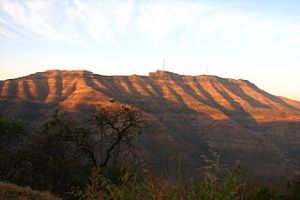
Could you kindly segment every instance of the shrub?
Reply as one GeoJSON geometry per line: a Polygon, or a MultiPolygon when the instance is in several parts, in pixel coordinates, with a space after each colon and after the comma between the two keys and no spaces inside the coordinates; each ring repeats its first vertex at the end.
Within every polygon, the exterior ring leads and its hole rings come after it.
{"type": "Polygon", "coordinates": [[[8,183],[0,182],[0,200],[58,200],[58,199],[48,192],[41,192],[35,191],[28,187],[22,187],[12,184],[8,183]]]}
{"type": "Polygon", "coordinates": [[[87,186],[82,199],[91,200],[103,199],[114,200],[185,200],[227,200],[240,199],[244,197],[244,192],[245,184],[241,175],[241,171],[238,163],[231,168],[227,168],[223,165],[220,164],[219,155],[215,152],[211,150],[212,157],[210,160],[207,156],[203,156],[204,165],[202,169],[203,176],[196,179],[187,179],[179,169],[179,174],[175,180],[171,177],[165,175],[155,176],[152,172],[150,165],[143,165],[142,170],[138,168],[142,166],[134,166],[133,164],[129,164],[121,168],[119,179],[117,182],[113,182],[103,174],[99,168],[94,168],[91,173],[90,182],[87,186]]]}

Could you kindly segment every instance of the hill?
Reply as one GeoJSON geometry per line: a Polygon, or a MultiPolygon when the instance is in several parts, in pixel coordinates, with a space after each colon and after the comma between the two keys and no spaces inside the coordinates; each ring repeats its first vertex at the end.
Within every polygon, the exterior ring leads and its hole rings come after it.
{"type": "Polygon", "coordinates": [[[195,163],[200,162],[200,155],[207,151],[207,141],[212,142],[225,161],[229,162],[239,160],[246,165],[250,173],[267,177],[288,177],[300,173],[300,102],[269,94],[248,81],[222,78],[215,76],[202,75],[198,76],[189,76],[163,71],[152,72],[147,76],[134,75],[130,76],[105,76],[94,74],[88,71],[66,71],[52,70],[23,77],[0,82],[0,109],[2,114],[27,121],[29,125],[36,125],[41,123],[51,115],[56,107],[62,108],[69,112],[76,113],[83,113],[87,111],[88,106],[98,104],[109,104],[113,101],[119,103],[132,105],[141,109],[151,122],[140,141],[140,145],[149,155],[157,169],[172,169],[174,164],[174,157],[179,154],[184,157],[186,165],[191,171],[195,170],[195,163]]]}
{"type": "Polygon", "coordinates": [[[51,194],[48,192],[43,192],[35,191],[28,187],[21,187],[14,184],[0,182],[0,199],[3,200],[58,200],[58,198],[56,198],[51,194]]]}

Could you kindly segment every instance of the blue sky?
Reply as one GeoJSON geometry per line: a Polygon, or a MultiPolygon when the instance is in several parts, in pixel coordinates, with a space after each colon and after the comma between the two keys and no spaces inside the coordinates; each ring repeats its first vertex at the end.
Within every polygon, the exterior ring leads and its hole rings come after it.
{"type": "Polygon", "coordinates": [[[119,1],[111,0],[107,1],[75,0],[32,0],[0,0],[0,80],[12,78],[50,69],[86,69],[98,74],[113,75],[146,74],[162,67],[163,58],[166,58],[166,70],[182,74],[212,74],[224,77],[248,79],[263,89],[273,94],[300,100],[300,1],[277,0],[211,1],[171,1],[139,0],[119,1]]]}

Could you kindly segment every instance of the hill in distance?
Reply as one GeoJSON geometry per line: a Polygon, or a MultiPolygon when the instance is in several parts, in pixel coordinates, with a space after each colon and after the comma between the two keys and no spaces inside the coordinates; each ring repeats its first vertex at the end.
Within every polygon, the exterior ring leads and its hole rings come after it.
{"type": "Polygon", "coordinates": [[[207,141],[211,142],[221,154],[222,158],[229,163],[239,159],[242,164],[246,166],[249,173],[266,177],[288,177],[300,173],[300,102],[269,94],[248,81],[244,80],[228,79],[208,75],[190,76],[164,71],[151,72],[148,76],[133,75],[129,76],[105,76],[94,74],[88,71],[68,71],[52,70],[50,71],[40,72],[21,78],[0,81],[0,111],[8,116],[25,120],[31,125],[40,124],[50,116],[57,107],[73,113],[84,112],[90,105],[103,104],[110,104],[112,99],[117,103],[132,105],[142,110],[151,122],[151,126],[147,128],[140,141],[140,147],[147,152],[157,169],[171,169],[174,164],[174,156],[179,154],[184,156],[186,167],[194,171],[200,162],[200,155],[207,151],[207,141]]]}

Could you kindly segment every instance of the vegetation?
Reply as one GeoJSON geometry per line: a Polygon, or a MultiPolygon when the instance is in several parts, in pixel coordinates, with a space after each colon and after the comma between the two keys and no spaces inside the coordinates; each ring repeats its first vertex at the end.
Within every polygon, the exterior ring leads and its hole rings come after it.
{"type": "MultiPolygon", "coordinates": [[[[300,176],[288,182],[287,187],[280,190],[268,187],[262,187],[257,190],[249,186],[238,162],[231,166],[227,166],[220,163],[220,156],[210,147],[210,154],[202,156],[203,165],[199,169],[199,174],[194,177],[185,176],[181,164],[182,160],[178,158],[178,175],[172,176],[163,173],[159,175],[153,172],[152,166],[141,157],[135,144],[140,134],[145,121],[140,111],[132,107],[113,104],[107,107],[99,106],[93,109],[92,114],[85,123],[76,121],[66,114],[56,111],[48,122],[37,133],[27,133],[19,122],[11,120],[0,119],[0,181],[11,182],[23,186],[28,186],[36,190],[49,191],[64,199],[93,200],[105,199],[112,200],[218,200],[252,199],[259,200],[295,200],[300,199],[300,176]]],[[[33,191],[29,188],[24,188],[0,182],[0,199],[55,199],[49,193],[40,193],[33,191]]]]}
{"type": "Polygon", "coordinates": [[[11,168],[14,165],[15,159],[14,159],[18,152],[20,152],[22,148],[22,145],[25,139],[25,132],[23,127],[21,123],[17,121],[9,120],[1,118],[0,119],[0,177],[6,179],[8,175],[9,176],[11,168]]]}
{"type": "Polygon", "coordinates": [[[28,187],[20,187],[16,185],[7,183],[0,182],[0,199],[3,200],[58,200],[58,199],[48,192],[41,192],[35,191],[28,187]]]}
{"type": "Polygon", "coordinates": [[[227,170],[228,169],[222,167],[219,162],[219,156],[214,152],[212,152],[212,159],[204,158],[203,179],[189,179],[180,173],[175,180],[167,176],[155,176],[149,166],[145,166],[142,171],[137,172],[135,168],[131,165],[127,165],[121,169],[121,173],[117,182],[113,182],[104,176],[99,168],[93,168],[90,178],[90,182],[87,186],[81,198],[84,199],[98,199],[100,196],[102,199],[121,200],[149,199],[150,200],[175,200],[188,199],[195,200],[199,199],[203,200],[216,199],[214,200],[239,199],[244,195],[244,184],[238,164],[227,170]]]}

